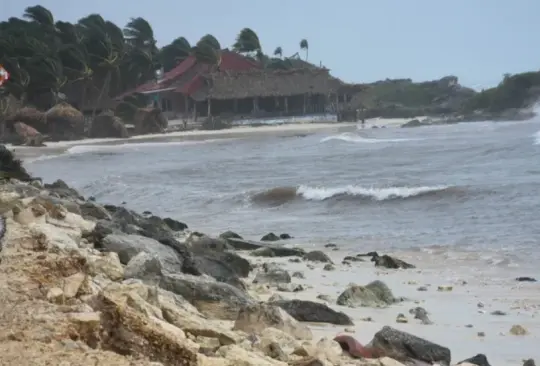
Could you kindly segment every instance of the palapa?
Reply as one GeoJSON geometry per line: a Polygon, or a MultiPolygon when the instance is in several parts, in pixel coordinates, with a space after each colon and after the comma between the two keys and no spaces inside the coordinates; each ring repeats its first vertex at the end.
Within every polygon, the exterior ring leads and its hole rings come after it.
{"type": "Polygon", "coordinates": [[[84,134],[84,117],[82,113],[67,103],[61,102],[47,111],[45,115],[46,119],[47,129],[50,134],[57,135],[55,134],[64,135],[68,134],[71,135],[80,135],[84,134]]]}
{"type": "Polygon", "coordinates": [[[278,97],[300,95],[309,93],[326,95],[330,93],[335,92],[340,88],[341,84],[338,80],[330,76],[327,69],[304,69],[276,70],[259,70],[261,69],[235,72],[219,72],[208,75],[207,80],[209,86],[208,95],[208,99],[239,99],[255,97],[278,97]]]}

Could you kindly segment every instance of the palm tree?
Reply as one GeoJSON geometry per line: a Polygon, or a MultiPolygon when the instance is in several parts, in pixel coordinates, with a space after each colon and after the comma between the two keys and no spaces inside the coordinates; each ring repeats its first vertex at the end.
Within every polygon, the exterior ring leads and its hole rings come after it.
{"type": "Polygon", "coordinates": [[[186,59],[190,54],[192,48],[190,44],[185,37],[179,37],[174,40],[171,44],[165,46],[159,51],[158,58],[161,66],[165,72],[169,71],[177,65],[186,59]]]}
{"type": "Polygon", "coordinates": [[[79,20],[85,34],[85,46],[89,53],[92,66],[96,73],[102,81],[99,95],[94,105],[92,116],[94,117],[98,108],[101,104],[104,96],[109,94],[113,80],[119,84],[120,68],[126,55],[126,45],[122,30],[113,23],[105,20],[98,14],[93,14],[79,20]]]}
{"type": "Polygon", "coordinates": [[[305,59],[308,60],[309,45],[307,39],[302,39],[300,42],[300,48],[305,51],[306,55],[305,59]]]}
{"type": "Polygon", "coordinates": [[[282,47],[277,47],[274,51],[274,56],[281,58],[282,58],[283,54],[283,52],[282,47]]]}
{"type": "Polygon", "coordinates": [[[256,33],[252,29],[248,28],[244,28],[239,33],[233,46],[233,48],[236,52],[243,53],[254,53],[262,50],[259,39],[256,33]]]}
{"type": "Polygon", "coordinates": [[[210,34],[207,34],[201,38],[197,43],[197,45],[200,45],[204,43],[209,45],[211,47],[216,50],[221,50],[221,46],[219,42],[214,36],[210,34]]]}
{"type": "Polygon", "coordinates": [[[156,44],[152,27],[144,18],[132,18],[123,31],[125,39],[126,49],[126,55],[122,69],[122,84],[124,88],[132,88],[155,77],[155,71],[159,69],[158,55],[159,51],[156,44]]]}

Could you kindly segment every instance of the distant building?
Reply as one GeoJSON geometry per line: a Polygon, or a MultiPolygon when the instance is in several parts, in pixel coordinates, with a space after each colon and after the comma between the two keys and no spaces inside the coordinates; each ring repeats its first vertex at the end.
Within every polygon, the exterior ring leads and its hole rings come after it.
{"type": "Polygon", "coordinates": [[[159,80],[144,84],[116,98],[120,99],[130,94],[139,93],[146,94],[155,106],[161,108],[169,119],[175,118],[220,117],[237,116],[256,117],[326,113],[329,109],[338,109],[339,102],[347,99],[341,94],[346,84],[331,76],[326,68],[296,68],[288,70],[275,70],[262,68],[259,62],[234,52],[225,50],[221,54],[221,61],[218,68],[204,63],[197,62],[194,56],[190,56],[173,69],[163,74],[159,80]]]}

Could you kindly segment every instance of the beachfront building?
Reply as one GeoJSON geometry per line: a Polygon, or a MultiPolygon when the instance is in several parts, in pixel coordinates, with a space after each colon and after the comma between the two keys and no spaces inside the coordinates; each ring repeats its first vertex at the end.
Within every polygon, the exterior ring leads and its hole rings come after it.
{"type": "Polygon", "coordinates": [[[199,62],[192,55],[157,80],[143,85],[119,97],[119,99],[130,93],[141,93],[147,95],[154,106],[159,107],[169,119],[197,120],[198,117],[217,117],[225,119],[258,118],[313,114],[336,113],[339,108],[339,104],[344,102],[349,98],[340,92],[347,90],[344,83],[330,75],[327,68],[304,68],[284,70],[266,69],[253,59],[228,50],[223,50],[218,68],[199,62]]]}

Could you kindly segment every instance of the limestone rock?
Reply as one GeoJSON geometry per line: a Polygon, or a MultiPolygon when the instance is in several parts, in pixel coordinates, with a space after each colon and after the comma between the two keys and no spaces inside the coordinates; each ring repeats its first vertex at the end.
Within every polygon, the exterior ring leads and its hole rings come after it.
{"type": "Polygon", "coordinates": [[[262,334],[266,328],[272,327],[283,331],[293,336],[298,339],[312,339],[311,331],[305,326],[301,324],[289,315],[289,314],[279,307],[271,304],[260,303],[258,304],[251,304],[244,307],[240,310],[233,329],[237,330],[241,330],[248,333],[262,334]]]}

